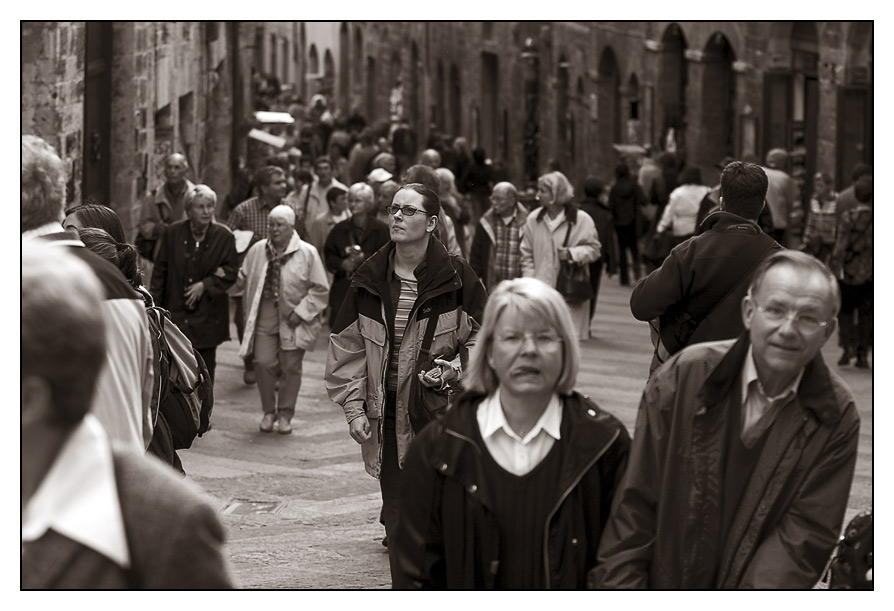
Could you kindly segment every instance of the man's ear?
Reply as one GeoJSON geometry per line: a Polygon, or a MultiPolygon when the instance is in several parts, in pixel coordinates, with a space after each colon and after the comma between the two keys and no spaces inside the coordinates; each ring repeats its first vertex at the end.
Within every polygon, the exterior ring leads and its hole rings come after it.
{"type": "Polygon", "coordinates": [[[743,322],[743,324],[746,330],[750,331],[752,321],[755,309],[755,305],[749,293],[743,298],[741,306],[743,322]]]}
{"type": "Polygon", "coordinates": [[[21,424],[23,428],[29,424],[49,421],[52,407],[52,393],[48,384],[44,379],[34,376],[26,376],[21,381],[21,424]]]}

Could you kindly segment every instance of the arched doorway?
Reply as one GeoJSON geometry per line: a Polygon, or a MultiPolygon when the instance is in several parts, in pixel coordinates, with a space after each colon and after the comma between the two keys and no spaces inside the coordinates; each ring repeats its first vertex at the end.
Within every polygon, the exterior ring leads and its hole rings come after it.
{"type": "Polygon", "coordinates": [[[451,64],[450,73],[450,104],[449,104],[451,119],[450,128],[453,137],[463,135],[462,126],[461,89],[461,83],[459,73],[456,64],[451,64]]]}
{"type": "Polygon", "coordinates": [[[349,45],[350,37],[347,24],[343,22],[340,29],[339,45],[338,95],[339,108],[345,116],[349,113],[350,96],[349,83],[350,50],[349,45]]]}
{"type": "Polygon", "coordinates": [[[377,111],[375,86],[378,81],[376,71],[376,61],[374,57],[368,56],[365,74],[366,78],[366,102],[367,124],[373,124],[377,118],[376,113],[377,111]]]}
{"type": "Polygon", "coordinates": [[[410,64],[407,76],[407,85],[405,93],[406,104],[404,110],[404,116],[408,118],[409,122],[413,129],[418,131],[422,128],[420,119],[419,106],[420,92],[419,94],[420,84],[419,75],[421,71],[421,67],[419,64],[419,54],[416,42],[414,41],[411,46],[410,64]]]}
{"type": "Polygon", "coordinates": [[[335,78],[335,68],[333,58],[330,50],[328,48],[324,54],[324,67],[322,93],[327,96],[327,100],[331,99],[334,92],[335,78]]]}
{"type": "Polygon", "coordinates": [[[354,108],[359,105],[359,94],[362,90],[363,60],[363,36],[360,26],[355,26],[354,33],[352,53],[352,68],[350,77],[352,85],[351,90],[350,106],[349,110],[353,112],[354,108]]]}
{"type": "Polygon", "coordinates": [[[872,80],[873,46],[873,28],[871,22],[855,22],[851,26],[848,36],[845,84],[839,88],[838,108],[836,181],[838,190],[845,188],[851,184],[850,176],[854,165],[859,162],[873,164],[873,84],[872,80]]]}
{"type": "Polygon", "coordinates": [[[559,162],[562,171],[566,173],[570,170],[570,165],[572,157],[569,147],[569,90],[570,84],[569,63],[566,57],[563,53],[559,59],[556,75],[556,140],[556,144],[553,159],[559,162]]]}
{"type": "Polygon", "coordinates": [[[434,103],[432,106],[432,121],[440,131],[442,131],[446,128],[445,121],[447,102],[445,82],[445,77],[443,61],[439,58],[437,61],[434,103]]]}
{"type": "Polygon", "coordinates": [[[641,144],[640,123],[640,88],[638,78],[635,74],[631,74],[627,84],[626,97],[627,102],[626,109],[626,131],[625,138],[627,143],[641,144]]]}
{"type": "Polygon", "coordinates": [[[703,63],[701,135],[701,142],[698,151],[699,159],[691,162],[697,161],[704,165],[712,165],[720,161],[725,156],[734,154],[734,133],[735,115],[734,111],[735,89],[735,74],[731,65],[736,59],[734,51],[725,36],[718,32],[711,36],[704,49],[703,63]]]}
{"type": "Polygon", "coordinates": [[[656,124],[660,127],[659,144],[664,149],[667,134],[670,129],[674,129],[675,137],[678,146],[684,146],[686,105],[685,100],[687,81],[687,68],[684,53],[687,45],[683,32],[677,24],[671,24],[665,31],[661,40],[657,93],[658,98],[656,124]]]}
{"type": "Polygon", "coordinates": [[[613,151],[612,145],[621,142],[620,95],[619,89],[620,79],[617,59],[613,50],[609,46],[603,53],[599,62],[598,75],[597,103],[598,113],[598,138],[597,147],[598,151],[597,162],[600,167],[608,169],[614,167],[616,161],[613,151]]]}

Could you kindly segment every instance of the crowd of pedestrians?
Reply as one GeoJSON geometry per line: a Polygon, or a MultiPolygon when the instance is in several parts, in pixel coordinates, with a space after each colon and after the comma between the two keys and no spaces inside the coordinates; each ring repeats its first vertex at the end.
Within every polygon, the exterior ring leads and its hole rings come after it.
{"type": "MultiPolygon", "coordinates": [[[[316,131],[303,147],[265,159],[221,200],[209,186],[188,181],[189,165],[180,153],[165,159],[163,183],[143,199],[132,245],[114,211],[95,203],[64,208],[66,178],[54,149],[35,136],[22,137],[22,434],[35,460],[23,465],[23,566],[35,566],[60,550],[80,556],[70,569],[30,574],[23,587],[223,588],[233,586],[221,549],[224,531],[210,507],[180,478],[145,455],[159,429],[151,405],[155,363],[145,307],[164,307],[215,378],[216,348],[229,339],[233,311],[246,383],[258,385],[261,433],[289,434],[300,403],[303,358],[327,329],[325,391],[343,413],[367,472],[379,482],[392,585],[397,588],[519,589],[628,588],[808,588],[818,581],[841,530],[857,454],[859,419],[851,392],[819,352],[837,328],[843,352],[839,365],[867,366],[872,343],[872,169],[856,167],[851,189],[838,195],[828,174],[818,173],[803,207],[781,150],[768,152],[766,166],[725,158],[717,187],[704,185],[700,171],[659,150],[619,161],[610,183],[589,175],[578,189],[554,166],[538,177],[535,205],[529,206],[481,148],[470,149],[464,138],[434,137],[418,155],[413,128],[403,120],[385,139],[357,122],[316,131]],[[632,287],[630,313],[653,327],[654,354],[632,435],[594,399],[576,392],[581,342],[589,341],[603,272],[632,287]],[[101,510],[111,526],[105,534],[76,520],[70,506],[101,510]],[[160,523],[188,513],[192,527],[178,536],[159,536],[160,523]],[[90,486],[57,488],[61,478],[89,478],[90,486]],[[125,442],[130,451],[111,450],[110,441],[125,442]]],[[[310,113],[325,123],[325,100],[315,99],[310,113]]]]}

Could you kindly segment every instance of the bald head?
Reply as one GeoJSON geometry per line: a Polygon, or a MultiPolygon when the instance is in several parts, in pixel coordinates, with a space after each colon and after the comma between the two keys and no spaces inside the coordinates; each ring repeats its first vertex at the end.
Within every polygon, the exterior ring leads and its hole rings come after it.
{"type": "Polygon", "coordinates": [[[433,169],[438,169],[441,165],[441,157],[439,152],[433,149],[427,149],[420,155],[420,164],[427,166],[433,169]]]}
{"type": "Polygon", "coordinates": [[[187,173],[189,168],[187,159],[184,155],[177,153],[173,153],[165,159],[164,169],[166,182],[174,186],[182,185],[186,181],[187,173]]]}

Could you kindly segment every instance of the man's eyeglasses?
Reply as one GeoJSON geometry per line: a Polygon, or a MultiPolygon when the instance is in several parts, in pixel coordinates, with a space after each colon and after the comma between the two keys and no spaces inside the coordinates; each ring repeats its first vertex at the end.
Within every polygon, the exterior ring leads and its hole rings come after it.
{"type": "Polygon", "coordinates": [[[823,320],[811,315],[794,312],[790,312],[784,308],[775,305],[763,306],[755,302],[757,309],[763,313],[767,320],[774,322],[781,322],[786,319],[793,321],[793,325],[801,332],[805,334],[812,334],[827,326],[827,321],[823,320]]]}
{"type": "Polygon", "coordinates": [[[385,209],[388,214],[395,215],[399,210],[403,216],[414,216],[418,212],[426,213],[421,209],[408,205],[403,206],[393,205],[388,205],[385,209]]]}
{"type": "Polygon", "coordinates": [[[509,333],[502,335],[495,335],[495,340],[508,349],[515,350],[520,349],[526,340],[530,339],[538,349],[551,352],[557,350],[561,345],[563,341],[561,337],[548,333],[529,334],[527,333],[509,333]]]}

